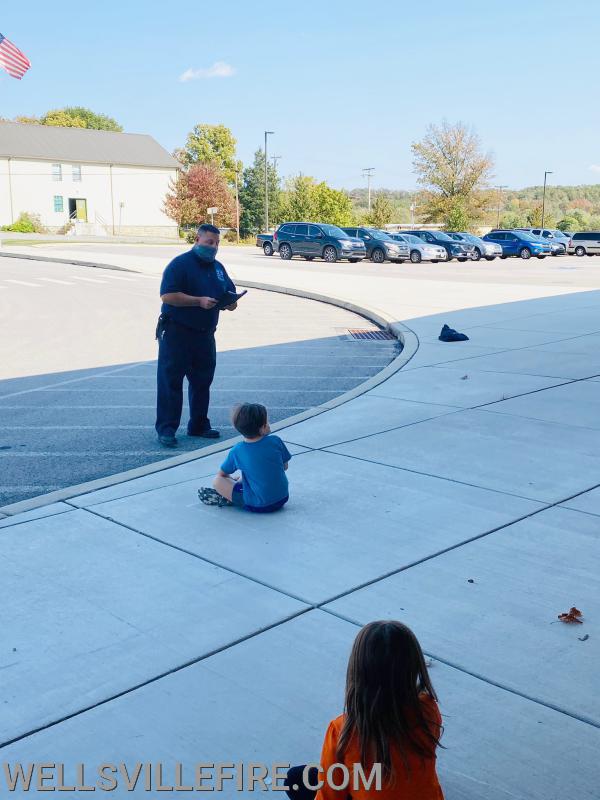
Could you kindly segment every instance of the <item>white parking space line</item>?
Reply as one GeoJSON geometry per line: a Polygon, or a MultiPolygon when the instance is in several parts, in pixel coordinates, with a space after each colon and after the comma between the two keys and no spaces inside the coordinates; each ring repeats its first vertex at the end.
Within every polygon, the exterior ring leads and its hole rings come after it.
{"type": "Polygon", "coordinates": [[[32,283],[15,279],[11,279],[5,278],[4,280],[8,283],[16,284],[29,287],[38,288],[42,288],[40,284],[32,283]]]}
{"type": "Polygon", "coordinates": [[[105,273],[102,273],[102,278],[106,278],[108,279],[125,281],[129,282],[133,282],[136,280],[135,278],[125,277],[118,275],[109,274],[105,273]]]}
{"type": "Polygon", "coordinates": [[[106,283],[104,282],[106,281],[97,279],[84,277],[80,276],[74,276],[76,275],[72,276],[75,280],[79,280],[87,282],[99,283],[101,284],[106,283]]]}
{"type": "Polygon", "coordinates": [[[49,278],[43,277],[37,277],[36,279],[52,283],[71,286],[76,285],[71,282],[58,279],[49,278]]]}

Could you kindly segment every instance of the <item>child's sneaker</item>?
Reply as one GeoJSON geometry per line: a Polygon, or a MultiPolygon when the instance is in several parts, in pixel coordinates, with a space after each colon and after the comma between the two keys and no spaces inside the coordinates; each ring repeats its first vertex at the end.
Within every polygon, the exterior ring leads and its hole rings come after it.
{"type": "Polygon", "coordinates": [[[214,489],[206,487],[201,487],[198,491],[198,496],[201,502],[206,505],[213,505],[221,507],[234,505],[231,502],[222,496],[214,489]]]}

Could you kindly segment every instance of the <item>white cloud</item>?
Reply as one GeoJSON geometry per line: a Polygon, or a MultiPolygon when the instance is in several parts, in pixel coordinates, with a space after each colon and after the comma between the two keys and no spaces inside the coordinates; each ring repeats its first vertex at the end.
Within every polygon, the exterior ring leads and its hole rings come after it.
{"type": "Polygon", "coordinates": [[[600,173],[600,165],[595,164],[591,164],[589,168],[591,171],[600,173]]]}
{"type": "Polygon", "coordinates": [[[190,68],[179,76],[179,82],[186,82],[193,80],[215,78],[225,78],[233,76],[236,72],[235,68],[226,62],[221,61],[217,61],[207,68],[194,69],[190,68]]]}

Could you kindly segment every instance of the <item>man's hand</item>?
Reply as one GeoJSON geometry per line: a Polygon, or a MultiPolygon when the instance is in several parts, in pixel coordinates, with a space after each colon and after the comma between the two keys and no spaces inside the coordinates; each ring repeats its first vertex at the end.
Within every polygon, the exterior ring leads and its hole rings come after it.
{"type": "Polygon", "coordinates": [[[234,302],[234,303],[224,308],[224,310],[230,311],[234,311],[237,307],[237,302],[234,302]]]}
{"type": "Polygon", "coordinates": [[[206,296],[197,297],[198,305],[202,308],[206,310],[210,310],[216,305],[218,301],[214,298],[206,296]]]}

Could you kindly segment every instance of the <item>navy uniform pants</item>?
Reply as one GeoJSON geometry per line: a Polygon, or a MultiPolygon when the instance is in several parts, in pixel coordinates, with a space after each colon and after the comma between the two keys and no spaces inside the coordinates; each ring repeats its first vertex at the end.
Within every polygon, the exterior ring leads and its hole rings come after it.
{"type": "Polygon", "coordinates": [[[209,393],[216,366],[216,346],[213,332],[200,332],[169,320],[159,334],[159,346],[157,376],[157,405],[156,430],[159,436],[168,436],[175,435],[181,420],[183,402],[183,378],[187,377],[190,415],[187,431],[191,435],[197,435],[210,428],[210,421],[208,417],[209,393]]]}

